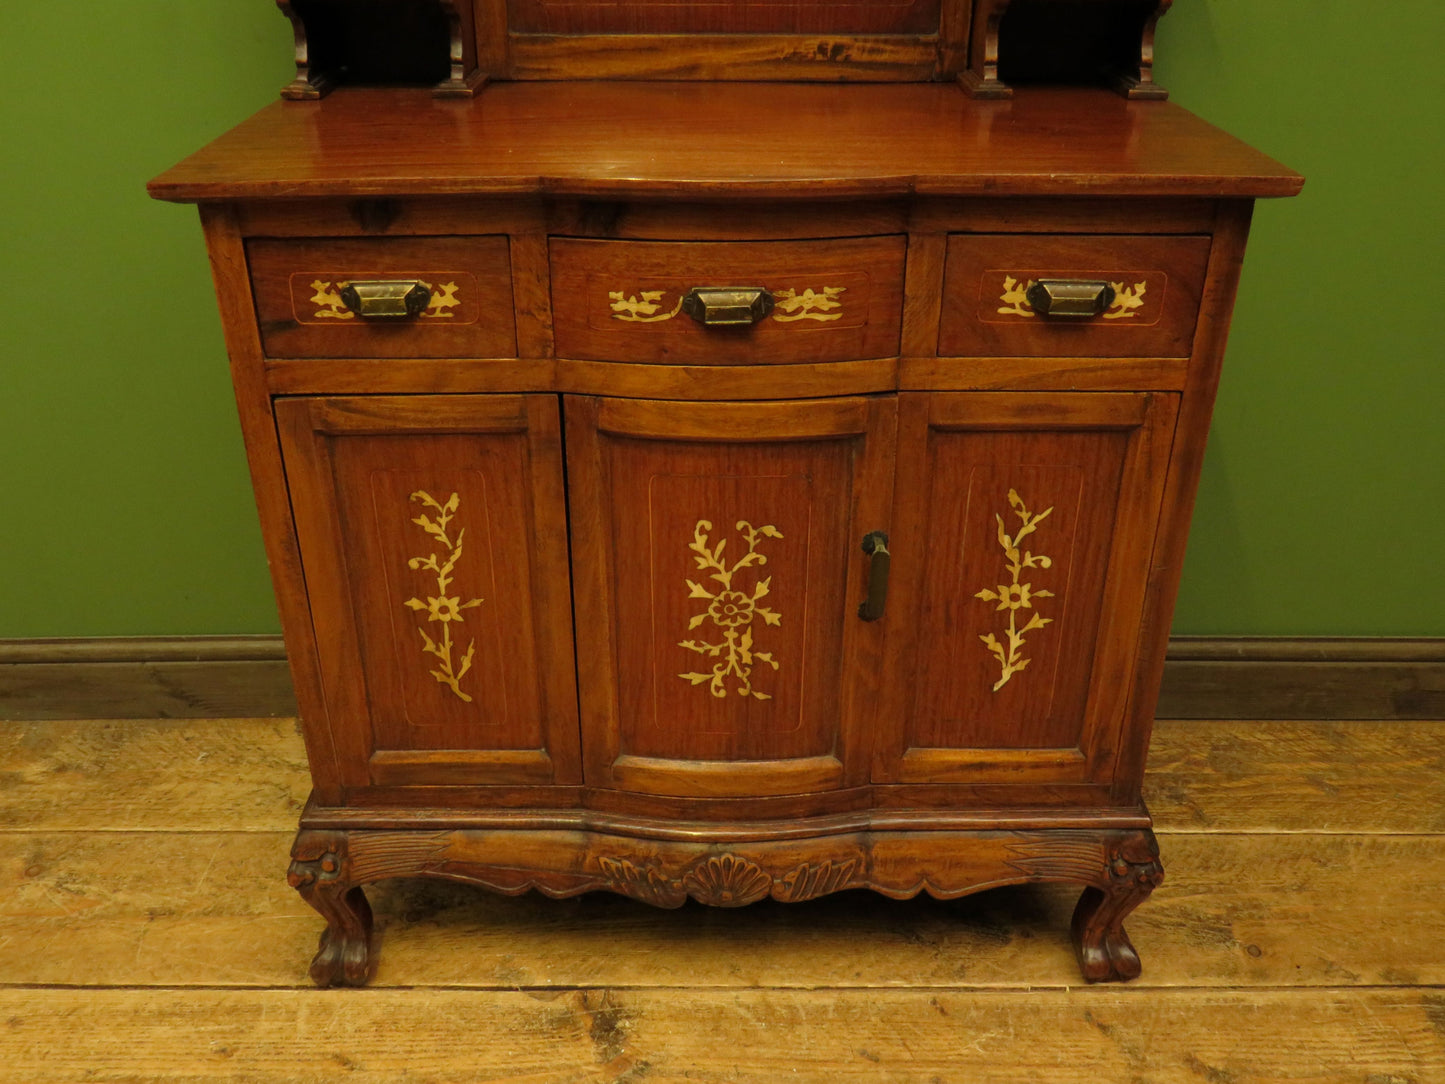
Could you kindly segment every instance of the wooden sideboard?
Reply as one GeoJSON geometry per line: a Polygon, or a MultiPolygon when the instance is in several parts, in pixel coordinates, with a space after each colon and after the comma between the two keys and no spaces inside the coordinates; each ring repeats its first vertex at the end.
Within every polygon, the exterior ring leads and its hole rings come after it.
{"type": "Polygon", "coordinates": [[[278,102],[151,183],[155,197],[200,204],[315,786],[302,818],[289,879],[328,922],[311,974],[318,984],[364,984],[373,968],[364,884],[394,876],[431,876],[558,897],[605,888],[660,906],[806,900],[846,888],[953,897],[1007,883],[1068,880],[1083,887],[1072,931],[1086,979],[1129,979],[1141,969],[1121,923],[1163,877],[1140,786],[1176,586],[1253,200],[1298,192],[1301,178],[1169,102],[1127,100],[1103,89],[1019,87],[1008,100],[974,100],[955,83],[568,82],[494,83],[472,99],[442,99],[423,89],[341,88],[319,102],[278,102]]]}

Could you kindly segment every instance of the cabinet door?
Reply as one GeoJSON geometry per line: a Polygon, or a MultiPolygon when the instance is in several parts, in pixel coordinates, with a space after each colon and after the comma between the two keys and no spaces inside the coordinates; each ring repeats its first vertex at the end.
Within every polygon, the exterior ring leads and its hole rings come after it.
{"type": "Polygon", "coordinates": [[[275,408],[318,649],[325,700],[345,786],[580,783],[559,419],[556,397],[476,395],[282,399],[275,408]]]}
{"type": "Polygon", "coordinates": [[[900,395],[899,439],[885,691],[874,778],[884,783],[1098,784],[1108,782],[1121,734],[1177,404],[1174,394],[1055,393],[900,395]]]}
{"type": "Polygon", "coordinates": [[[816,792],[867,781],[867,734],[880,647],[879,627],[857,617],[869,574],[861,538],[884,525],[890,502],[894,401],[862,398],[758,403],[683,403],[567,397],[565,407],[586,780],[590,785],[672,796],[758,796],[816,792]]]}

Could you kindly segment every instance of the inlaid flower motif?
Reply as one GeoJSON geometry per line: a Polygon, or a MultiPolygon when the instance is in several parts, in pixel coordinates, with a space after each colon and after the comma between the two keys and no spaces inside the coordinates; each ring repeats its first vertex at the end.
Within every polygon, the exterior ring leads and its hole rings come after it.
{"type": "Polygon", "coordinates": [[[427,597],[426,602],[429,621],[440,621],[445,622],[462,620],[460,596],[455,597],[427,597]]]}
{"type": "Polygon", "coordinates": [[[769,594],[771,577],[757,579],[749,594],[737,589],[733,579],[740,571],[767,564],[767,557],[758,550],[760,538],[782,539],[782,533],[772,524],[754,528],[748,521],[738,521],[735,528],[743,534],[748,550],[729,566],[722,558],[726,538],[710,547],[708,533],[714,528],[710,521],[698,520],[690,547],[698,570],[712,570],[707,578],[717,583],[715,591],[696,581],[686,580],[691,599],[707,599],[707,610],[690,618],[689,631],[709,621],[723,632],[721,641],[693,640],[679,642],[678,647],[718,660],[710,672],[690,672],[677,675],[695,685],[708,683],[713,697],[726,697],[728,678],[736,679],[736,694],[762,700],[772,699],[770,694],[753,689],[751,679],[754,665],[761,661],[777,671],[780,665],[769,652],[754,651],[753,622],[760,617],[764,626],[780,626],[781,616],[770,608],[758,603],[769,594]]]}
{"type": "Polygon", "coordinates": [[[724,591],[719,594],[708,607],[708,613],[719,626],[733,627],[748,623],[752,620],[754,612],[754,604],[748,596],[736,591],[724,591]]]}
{"type": "Polygon", "coordinates": [[[421,490],[410,494],[410,499],[435,512],[435,519],[424,513],[411,519],[447,551],[445,558],[436,553],[407,559],[408,569],[431,571],[435,576],[437,595],[404,600],[403,605],[416,612],[426,611],[427,623],[441,622],[441,640],[434,640],[423,627],[418,627],[424,653],[436,656],[440,666],[429,671],[438,682],[449,687],[458,698],[470,702],[474,698],[460,688],[460,682],[471,666],[475,650],[475,640],[470,641],[461,658],[454,661],[450,625],[463,621],[462,611],[479,606],[483,600],[478,598],[463,602],[460,596],[447,595],[446,590],[453,578],[452,574],[462,555],[465,529],[457,530],[454,541],[449,533],[450,523],[460,504],[459,494],[453,492],[445,502],[440,502],[421,490]]]}
{"type": "Polygon", "coordinates": [[[1034,589],[1031,583],[1020,583],[1020,574],[1026,568],[1047,569],[1051,567],[1051,558],[1021,549],[1020,544],[1053,510],[1053,506],[1037,514],[1032,514],[1015,490],[1009,489],[1008,502],[1022,523],[1015,534],[1008,535],[1002,515],[996,514],[998,540],[1005,553],[1008,568],[1013,582],[977,592],[975,598],[998,603],[994,612],[1010,610],[1008,627],[1004,630],[1008,642],[1006,647],[993,632],[981,635],[980,640],[1001,666],[1001,676],[992,688],[996,693],[1017,673],[1023,671],[1031,660],[1021,655],[1025,635],[1053,621],[1036,612],[1030,614],[1026,623],[1020,629],[1018,610],[1033,610],[1034,599],[1053,597],[1053,593],[1045,589],[1034,589]]]}
{"type": "MultiPolygon", "coordinates": [[[[998,600],[997,611],[1008,609],[1015,610],[1022,608],[1031,608],[1032,584],[1016,584],[998,585],[997,590],[998,600]]],[[[1049,592],[1041,592],[1047,595],[1049,592]]]]}
{"type": "Polygon", "coordinates": [[[772,886],[772,876],[750,860],[732,854],[711,857],[697,864],[684,875],[682,883],[692,897],[707,905],[723,907],[744,906],[768,896],[772,886]]]}

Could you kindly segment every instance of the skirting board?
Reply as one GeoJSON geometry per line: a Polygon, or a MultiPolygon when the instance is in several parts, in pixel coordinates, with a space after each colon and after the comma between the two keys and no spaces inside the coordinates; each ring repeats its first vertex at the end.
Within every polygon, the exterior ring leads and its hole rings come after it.
{"type": "MultiPolygon", "coordinates": [[[[289,716],[297,712],[283,646],[279,636],[0,640],[0,720],[232,717],[289,716]]],[[[1176,637],[1170,641],[1158,717],[1184,719],[1445,719],[1445,639],[1362,638],[1176,637]]]]}

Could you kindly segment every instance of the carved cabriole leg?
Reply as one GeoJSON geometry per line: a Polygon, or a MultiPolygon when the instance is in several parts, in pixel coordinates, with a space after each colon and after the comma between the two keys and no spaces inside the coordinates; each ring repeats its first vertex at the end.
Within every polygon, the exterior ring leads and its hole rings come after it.
{"type": "Polygon", "coordinates": [[[1156,840],[1151,830],[1111,833],[1105,844],[1105,866],[1102,886],[1091,885],[1084,889],[1072,918],[1072,935],[1083,977],[1090,982],[1123,981],[1137,977],[1142,972],[1139,957],[1123,927],[1123,920],[1145,900],[1162,881],[1164,875],[1156,840]]]}
{"type": "Polygon", "coordinates": [[[370,980],[375,966],[371,951],[372,913],[362,889],[350,882],[348,832],[303,830],[298,833],[293,848],[287,882],[328,922],[310,969],[310,977],[320,988],[334,985],[363,986],[370,980]]]}

